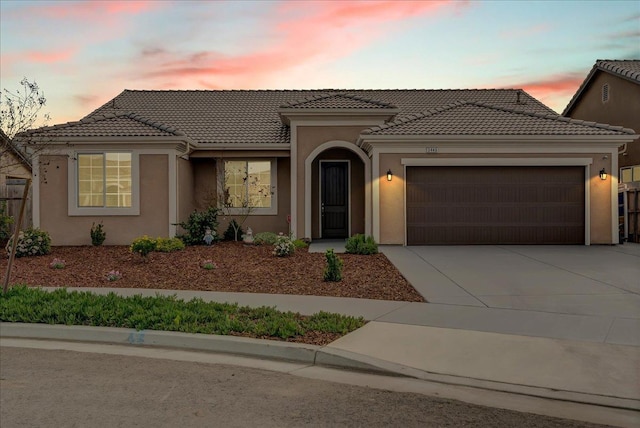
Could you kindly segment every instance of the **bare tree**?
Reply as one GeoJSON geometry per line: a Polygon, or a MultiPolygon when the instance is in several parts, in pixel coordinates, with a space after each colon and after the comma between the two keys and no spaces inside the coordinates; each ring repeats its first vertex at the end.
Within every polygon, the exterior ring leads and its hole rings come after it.
{"type": "MultiPolygon", "coordinates": [[[[21,88],[13,92],[5,88],[2,89],[2,93],[0,97],[0,129],[11,139],[18,133],[31,129],[38,120],[40,112],[47,102],[43,92],[39,87],[36,81],[30,81],[25,77],[20,82],[21,88]]],[[[46,126],[50,118],[49,113],[44,113],[42,117],[43,119],[41,126],[46,126]]]]}

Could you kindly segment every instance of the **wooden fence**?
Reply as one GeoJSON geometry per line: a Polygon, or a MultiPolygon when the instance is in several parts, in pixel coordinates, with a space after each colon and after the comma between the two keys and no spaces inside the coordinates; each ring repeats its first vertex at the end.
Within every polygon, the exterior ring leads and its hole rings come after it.
{"type": "MultiPolygon", "coordinates": [[[[14,222],[11,226],[11,233],[14,232],[16,224],[20,211],[21,201],[26,183],[26,179],[7,179],[6,186],[0,186],[0,203],[6,202],[8,215],[12,216],[14,218],[14,222]]],[[[30,186],[25,212],[21,230],[32,227],[32,192],[33,186],[30,186]]]]}

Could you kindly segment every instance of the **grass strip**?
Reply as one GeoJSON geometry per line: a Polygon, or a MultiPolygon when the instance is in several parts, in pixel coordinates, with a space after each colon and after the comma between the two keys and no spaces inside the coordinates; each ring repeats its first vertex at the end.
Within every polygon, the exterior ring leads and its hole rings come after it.
{"type": "Polygon", "coordinates": [[[298,313],[278,311],[274,308],[265,306],[257,308],[242,307],[237,304],[206,302],[198,298],[187,301],[170,296],[143,297],[139,295],[126,297],[114,294],[99,295],[89,292],[69,291],[64,287],[51,292],[36,288],[15,285],[5,294],[0,294],[0,321],[11,322],[117,327],[156,330],[225,335],[233,334],[287,339],[313,332],[346,334],[364,325],[365,319],[324,312],[320,312],[311,316],[303,316],[298,313]]]}

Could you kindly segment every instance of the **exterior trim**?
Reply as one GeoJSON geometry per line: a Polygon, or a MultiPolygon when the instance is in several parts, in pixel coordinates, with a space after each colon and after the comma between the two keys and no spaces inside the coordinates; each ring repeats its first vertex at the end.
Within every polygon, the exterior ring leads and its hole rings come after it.
{"type": "Polygon", "coordinates": [[[312,163],[319,154],[326,150],[333,148],[345,148],[357,154],[364,163],[365,193],[365,234],[371,234],[371,223],[372,219],[371,208],[371,195],[369,191],[371,172],[372,174],[371,161],[365,153],[352,143],[338,140],[333,140],[323,143],[314,149],[305,160],[305,175],[304,184],[305,188],[304,205],[304,215],[305,226],[304,224],[305,237],[311,238],[312,234],[311,217],[312,219],[312,163]]]}
{"type": "Polygon", "coordinates": [[[168,153],[168,192],[169,190],[168,199],[168,218],[169,222],[168,229],[168,236],[171,238],[175,237],[176,233],[178,213],[178,179],[177,160],[177,156],[168,153]]]}
{"type": "MultiPolygon", "coordinates": [[[[291,121],[290,128],[290,136],[291,140],[290,145],[290,192],[290,229],[295,237],[298,238],[297,219],[297,173],[298,167],[297,144],[297,129],[299,125],[296,121],[291,121]]],[[[305,238],[311,238],[311,234],[306,235],[306,228],[305,230],[305,238]]]]}
{"type": "Polygon", "coordinates": [[[67,171],[68,179],[67,194],[68,206],[67,215],[71,217],[76,216],[136,216],[140,215],[140,171],[139,156],[140,152],[135,150],[81,150],[73,150],[73,155],[68,157],[67,162],[67,171]],[[78,181],[77,154],[127,153],[131,153],[131,157],[132,203],[130,208],[108,208],[78,207],[78,181]]]}
{"type": "Polygon", "coordinates": [[[32,163],[32,193],[32,223],[34,228],[40,228],[40,169],[39,156],[38,154],[34,154],[31,161],[32,163]]]}

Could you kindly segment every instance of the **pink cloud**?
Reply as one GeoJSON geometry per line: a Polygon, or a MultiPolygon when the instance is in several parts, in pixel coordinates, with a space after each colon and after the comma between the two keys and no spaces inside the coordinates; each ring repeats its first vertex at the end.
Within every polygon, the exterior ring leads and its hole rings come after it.
{"type": "Polygon", "coordinates": [[[41,63],[50,64],[65,61],[71,58],[75,54],[76,50],[74,49],[67,49],[59,51],[50,51],[46,52],[38,51],[30,51],[20,54],[23,58],[31,62],[36,63],[41,63]]]}
{"type": "Polygon", "coordinates": [[[459,6],[458,2],[446,1],[329,1],[325,2],[281,2],[267,19],[266,45],[237,55],[226,55],[215,52],[200,52],[188,54],[167,52],[161,49],[147,49],[141,57],[148,62],[146,69],[153,70],[142,74],[143,79],[161,80],[154,83],[161,86],[165,80],[178,81],[180,86],[193,86],[193,81],[202,81],[203,76],[208,76],[207,81],[215,80],[215,84],[210,82],[207,87],[258,87],[265,80],[287,68],[294,68],[303,65],[326,63],[348,55],[388,34],[411,18],[429,16],[438,13],[447,6],[459,6]]]}
{"type": "Polygon", "coordinates": [[[20,8],[15,9],[11,11],[12,18],[17,19],[27,19],[42,18],[56,20],[62,20],[66,19],[77,20],[92,20],[99,21],[105,18],[105,16],[124,15],[126,14],[133,15],[162,7],[162,2],[152,1],[106,1],[92,0],[94,1],[74,2],[55,2],[20,8]]]}
{"type": "Polygon", "coordinates": [[[512,87],[519,87],[538,98],[543,98],[551,96],[565,95],[575,93],[586,77],[584,74],[574,73],[568,73],[570,74],[555,75],[541,80],[523,83],[512,87]]]}

